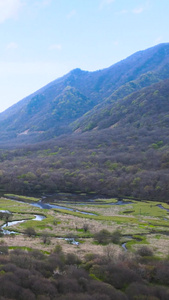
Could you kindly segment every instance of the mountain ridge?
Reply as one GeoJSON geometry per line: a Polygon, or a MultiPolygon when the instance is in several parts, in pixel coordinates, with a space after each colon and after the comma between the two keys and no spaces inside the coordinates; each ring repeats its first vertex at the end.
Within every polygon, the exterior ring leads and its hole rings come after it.
{"type": "Polygon", "coordinates": [[[112,65],[113,74],[110,69],[99,71],[95,74],[77,69],[72,71],[58,82],[50,84],[39,93],[30,98],[27,105],[23,105],[22,110],[16,110],[15,114],[0,121],[0,189],[9,193],[32,195],[40,195],[56,193],[81,193],[103,195],[107,197],[131,197],[135,199],[145,199],[159,201],[163,200],[167,202],[169,195],[169,136],[168,132],[169,124],[169,44],[165,44],[137,54],[123,62],[124,68],[117,73],[112,65]],[[127,76],[124,71],[130,64],[133,70],[128,70],[127,76]],[[112,84],[114,76],[116,76],[116,85],[112,84]],[[119,74],[123,71],[123,79],[119,74]]]}
{"type": "MultiPolygon", "coordinates": [[[[6,110],[0,114],[0,141],[4,141],[11,140],[19,142],[25,133],[24,138],[29,140],[30,142],[34,142],[43,140],[64,134],[70,134],[80,126],[75,123],[80,123],[81,119],[86,119],[86,114],[90,116],[97,113],[98,107],[105,110],[107,105],[124,97],[133,92],[157,82],[169,78],[169,44],[165,43],[135,53],[123,60],[105,69],[92,72],[82,70],[77,68],[71,71],[67,74],[53,81],[6,110]]],[[[91,129],[95,126],[87,126],[91,129]]]]}

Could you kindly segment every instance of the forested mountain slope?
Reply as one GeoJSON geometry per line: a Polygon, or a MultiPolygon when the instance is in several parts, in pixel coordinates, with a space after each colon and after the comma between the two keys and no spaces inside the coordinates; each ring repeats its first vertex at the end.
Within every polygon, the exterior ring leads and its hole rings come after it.
{"type": "Polygon", "coordinates": [[[133,92],[157,82],[169,78],[169,44],[161,44],[157,46],[143,51],[137,52],[124,60],[114,65],[109,68],[94,72],[89,72],[76,69],[61,78],[57,79],[33,94],[22,100],[4,112],[0,114],[0,142],[14,141],[14,143],[23,142],[33,142],[45,140],[63,134],[67,134],[81,127],[81,119],[86,120],[86,112],[88,121],[84,121],[83,131],[97,127],[97,116],[95,117],[97,111],[100,119],[100,113],[102,110],[102,122],[104,117],[107,118],[107,110],[112,102],[118,101],[133,92]]]}
{"type": "Polygon", "coordinates": [[[18,149],[4,150],[0,150],[0,186],[1,190],[11,192],[25,194],[36,194],[64,192],[69,193],[92,193],[101,195],[121,197],[132,197],[140,199],[159,200],[168,201],[169,197],[169,136],[168,132],[169,122],[169,80],[164,80],[134,93],[112,104],[108,119],[98,121],[98,127],[83,133],[77,133],[61,136],[39,144],[18,146],[18,149]]]}
{"type": "Polygon", "coordinates": [[[24,194],[41,194],[62,192],[71,193],[82,193],[121,197],[131,197],[142,199],[169,201],[169,136],[168,132],[169,122],[169,44],[163,44],[137,53],[107,69],[95,72],[82,71],[78,69],[74,70],[19,102],[0,115],[0,190],[2,191],[24,194]]]}
{"type": "Polygon", "coordinates": [[[160,83],[153,84],[136,92],[134,92],[123,98],[122,99],[118,98],[118,101],[105,101],[103,105],[98,106],[93,110],[74,123],[74,128],[81,132],[89,130],[93,128],[97,129],[102,129],[110,127],[126,126],[130,128],[131,125],[137,128],[141,128],[145,127],[153,130],[156,126],[163,127],[169,127],[169,79],[166,80],[158,82],[160,83]]]}

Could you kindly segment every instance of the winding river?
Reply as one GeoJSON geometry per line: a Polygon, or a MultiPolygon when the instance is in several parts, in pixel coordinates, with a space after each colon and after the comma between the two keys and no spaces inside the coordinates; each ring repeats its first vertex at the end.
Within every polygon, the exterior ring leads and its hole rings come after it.
{"type": "MultiPolygon", "coordinates": [[[[40,200],[41,201],[35,202],[31,202],[17,201],[20,202],[25,203],[33,206],[36,207],[43,209],[52,209],[52,208],[65,210],[77,212],[82,214],[91,215],[96,215],[96,214],[88,212],[82,211],[75,209],[69,208],[65,206],[56,205],[47,203],[45,203],[40,200]]],[[[7,227],[15,225],[21,223],[28,221],[26,220],[22,219],[24,220],[12,221],[10,221],[6,223],[2,226],[1,227],[2,233],[5,235],[16,234],[17,232],[5,229],[7,227]]],[[[59,239],[64,239],[68,241],[68,242],[72,244],[76,245],[80,244],[73,238],[61,238],[59,239]]],[[[39,221],[40,221],[44,219],[45,217],[41,215],[35,215],[35,218],[32,220],[39,221]]],[[[13,200],[16,201],[18,200],[13,200]]],[[[1,211],[4,212],[6,211],[1,211]]],[[[8,211],[7,213],[9,213],[8,211]]]]}
{"type": "Polygon", "coordinates": [[[76,212],[83,214],[90,215],[95,215],[96,217],[96,214],[88,212],[81,211],[76,209],[65,207],[67,206],[62,206],[46,203],[45,203],[41,201],[38,202],[26,203],[32,205],[39,208],[46,209],[53,209],[51,208],[66,210],[76,212]]]}
{"type": "MultiPolygon", "coordinates": [[[[27,221],[29,220],[19,220],[17,221],[10,221],[1,226],[2,233],[5,235],[15,234],[18,233],[14,231],[10,231],[6,229],[5,228],[7,227],[16,225],[20,223],[22,223],[27,221]]],[[[45,219],[45,216],[39,215],[35,215],[35,218],[33,220],[37,221],[41,221],[41,220],[45,219]]]]}
{"type": "MultiPolygon", "coordinates": [[[[79,210],[64,206],[54,204],[46,203],[43,201],[41,200],[37,202],[31,202],[17,201],[20,202],[24,203],[43,209],[59,209],[71,211],[76,212],[83,214],[90,215],[95,215],[96,217],[96,214],[79,210]]],[[[21,223],[28,221],[26,220],[19,220],[17,221],[10,221],[5,224],[2,226],[1,227],[2,233],[5,235],[16,234],[17,232],[5,229],[6,227],[15,225],[21,223]]],[[[117,202],[107,203],[109,205],[121,205],[130,204],[133,202],[129,201],[118,200],[117,202]]],[[[75,245],[76,245],[80,244],[73,238],[62,238],[62,237],[59,239],[64,239],[71,243],[75,245]]],[[[42,221],[42,220],[47,217],[40,215],[35,215],[35,218],[32,220],[38,221],[42,221]]],[[[126,242],[121,245],[124,250],[127,251],[127,247],[126,246],[127,242],[126,242]]],[[[160,208],[168,211],[169,213],[169,209],[165,208],[160,204],[158,205],[156,205],[160,208]]],[[[82,202],[77,204],[83,204],[85,205],[87,203],[82,202]]],[[[94,201],[92,201],[92,204],[100,204],[98,203],[94,203],[94,201]]],[[[0,210],[3,212],[9,213],[10,212],[0,210]]],[[[129,237],[132,239],[132,236],[129,237]]],[[[16,201],[18,200],[13,200],[16,201]]]]}

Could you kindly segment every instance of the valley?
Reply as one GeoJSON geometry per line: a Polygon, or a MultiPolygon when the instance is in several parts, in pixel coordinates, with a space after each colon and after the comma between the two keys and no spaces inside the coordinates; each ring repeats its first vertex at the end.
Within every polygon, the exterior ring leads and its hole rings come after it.
{"type": "MultiPolygon", "coordinates": [[[[39,199],[36,203],[29,199],[29,203],[8,199],[1,198],[0,203],[0,210],[5,211],[11,211],[10,221],[20,221],[12,226],[7,224],[6,230],[15,231],[15,234],[6,234],[2,237],[4,242],[8,245],[9,249],[13,249],[17,248],[34,250],[35,249],[50,253],[54,249],[57,244],[61,245],[65,253],[72,252],[83,258],[89,252],[103,255],[108,247],[112,247],[113,251],[124,252],[122,246],[125,242],[125,250],[134,252],[144,245],[148,245],[152,249],[155,256],[164,258],[168,255],[169,235],[169,205],[164,203],[145,201],[137,201],[126,199],[120,202],[115,199],[97,199],[96,203],[86,203],[78,202],[70,204],[72,201],[52,203],[50,207],[45,204],[47,209],[38,207],[39,199]],[[101,230],[105,230],[112,234],[115,232],[117,233],[117,242],[108,241],[98,242],[96,236],[101,230]],[[33,234],[29,236],[26,232],[28,228],[33,228],[33,234]],[[44,218],[36,220],[35,215],[40,215],[44,218]],[[77,243],[73,244],[74,239],[77,243]],[[22,218],[25,221],[21,223],[22,218]]],[[[5,222],[1,218],[1,225],[5,222]]]]}
{"type": "Polygon", "coordinates": [[[169,0],[158,1],[148,0],[132,0],[128,1],[106,0],[0,0],[0,24],[1,28],[0,67],[0,300],[169,300],[169,39],[168,24],[169,0]]]}
{"type": "Polygon", "coordinates": [[[165,43],[136,53],[106,69],[93,72],[76,69],[43,87],[0,114],[0,269],[0,281],[1,299],[36,300],[112,300],[159,299],[168,300],[169,290],[169,136],[169,44],[165,43]]]}

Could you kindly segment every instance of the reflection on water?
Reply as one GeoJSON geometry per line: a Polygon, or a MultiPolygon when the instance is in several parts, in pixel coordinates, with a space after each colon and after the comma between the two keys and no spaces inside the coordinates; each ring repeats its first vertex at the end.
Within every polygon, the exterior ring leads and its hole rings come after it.
{"type": "Polygon", "coordinates": [[[122,244],[122,248],[126,251],[127,251],[126,245],[127,243],[126,242],[122,244]]]}
{"type": "Polygon", "coordinates": [[[91,215],[95,215],[97,214],[82,211],[76,210],[72,208],[69,208],[65,206],[61,206],[47,203],[45,203],[41,201],[37,202],[29,203],[26,203],[32,205],[39,208],[46,209],[50,209],[54,208],[57,209],[61,209],[71,211],[77,212],[82,214],[91,215]]]}
{"type": "Polygon", "coordinates": [[[79,242],[74,239],[76,238],[70,238],[69,238],[60,237],[56,239],[65,240],[70,244],[79,246],[77,245],[79,245],[79,242]]]}
{"type": "MultiPolygon", "coordinates": [[[[4,228],[16,225],[20,223],[22,223],[26,221],[29,221],[27,220],[19,220],[17,221],[10,221],[6,223],[2,226],[1,227],[2,233],[5,235],[15,234],[18,232],[8,230],[4,228]]],[[[38,221],[42,221],[45,217],[41,215],[35,215],[35,218],[32,220],[38,221]]]]}
{"type": "Polygon", "coordinates": [[[156,206],[158,206],[158,207],[167,211],[168,213],[169,211],[169,209],[168,209],[164,207],[160,204],[156,206]]]}
{"type": "Polygon", "coordinates": [[[2,226],[1,225],[2,232],[4,235],[15,234],[16,232],[15,231],[11,231],[4,229],[5,227],[12,226],[17,224],[22,223],[27,220],[21,220],[19,221],[12,221],[8,222],[2,226]]]}

